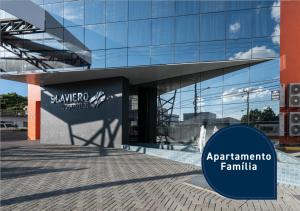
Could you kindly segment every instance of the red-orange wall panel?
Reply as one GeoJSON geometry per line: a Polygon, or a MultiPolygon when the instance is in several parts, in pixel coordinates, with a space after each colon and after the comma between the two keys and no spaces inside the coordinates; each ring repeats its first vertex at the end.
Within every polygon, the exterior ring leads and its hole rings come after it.
{"type": "Polygon", "coordinates": [[[300,0],[281,0],[281,7],[280,30],[280,56],[281,60],[280,75],[281,83],[287,84],[290,83],[300,83],[300,0]]]}
{"type": "Polygon", "coordinates": [[[41,90],[39,86],[28,84],[28,140],[36,140],[40,139],[40,106],[41,94],[41,90]]]}
{"type": "MultiPolygon", "coordinates": [[[[281,0],[280,29],[280,82],[286,85],[290,83],[300,83],[300,0],[281,0]]],[[[291,145],[300,143],[300,137],[292,137],[287,136],[283,137],[280,137],[280,143],[285,144],[291,145]]],[[[280,112],[289,112],[294,110],[282,107],[280,112]]]]}

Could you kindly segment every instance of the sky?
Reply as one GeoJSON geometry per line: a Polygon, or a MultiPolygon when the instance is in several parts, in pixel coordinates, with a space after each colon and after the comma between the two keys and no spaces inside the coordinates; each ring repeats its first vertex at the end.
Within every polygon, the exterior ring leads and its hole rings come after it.
{"type": "Polygon", "coordinates": [[[13,81],[0,79],[0,94],[4,94],[8,93],[15,92],[20,95],[25,96],[27,96],[27,84],[25,83],[15,82],[13,81]]]}

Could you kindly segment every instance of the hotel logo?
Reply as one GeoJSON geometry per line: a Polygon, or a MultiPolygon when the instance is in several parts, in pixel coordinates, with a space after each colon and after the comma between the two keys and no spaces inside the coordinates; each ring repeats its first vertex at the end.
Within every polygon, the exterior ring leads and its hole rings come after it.
{"type": "Polygon", "coordinates": [[[95,108],[99,108],[102,103],[106,100],[106,94],[102,91],[97,91],[95,95],[89,96],[91,95],[87,92],[83,92],[65,93],[58,95],[51,96],[51,104],[61,104],[63,109],[67,110],[72,109],[78,109],[95,108]]]}

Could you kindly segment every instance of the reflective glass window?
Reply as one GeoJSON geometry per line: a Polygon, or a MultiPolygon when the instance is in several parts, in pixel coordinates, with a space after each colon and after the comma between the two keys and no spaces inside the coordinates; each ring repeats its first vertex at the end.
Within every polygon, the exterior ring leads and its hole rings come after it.
{"type": "Polygon", "coordinates": [[[129,24],[128,45],[131,46],[142,46],[151,45],[151,21],[149,20],[139,20],[137,21],[130,21],[129,24]]]}
{"type": "Polygon", "coordinates": [[[199,1],[195,0],[191,0],[187,1],[176,1],[176,15],[180,15],[195,14],[199,13],[199,1]]]}
{"type": "Polygon", "coordinates": [[[81,26],[78,26],[74,27],[69,27],[64,29],[64,45],[66,49],[73,50],[74,46],[75,48],[78,42],[82,44],[84,43],[84,28],[81,26]]]}
{"type": "Polygon", "coordinates": [[[277,30],[279,33],[279,27],[276,31],[276,23],[272,17],[270,16],[272,10],[269,8],[259,8],[261,9],[256,9],[254,13],[254,20],[253,35],[256,37],[270,36],[273,32],[275,34],[277,30]]]}
{"type": "Polygon", "coordinates": [[[173,0],[152,0],[152,17],[165,17],[174,16],[175,12],[175,1],[173,0]]]}
{"type": "Polygon", "coordinates": [[[226,9],[229,10],[235,10],[248,9],[253,7],[252,1],[250,0],[246,0],[238,1],[240,0],[236,0],[232,1],[226,1],[226,9]]]}
{"type": "Polygon", "coordinates": [[[272,83],[279,80],[280,68],[280,61],[279,59],[275,59],[270,61],[269,61],[258,64],[250,67],[250,81],[253,83],[257,83],[261,81],[268,81],[271,83],[272,83]]]}
{"type": "Polygon", "coordinates": [[[105,24],[100,24],[96,25],[86,25],[85,28],[85,45],[91,50],[101,49],[105,49],[105,24]]]}
{"type": "Polygon", "coordinates": [[[127,47],[127,22],[118,22],[116,23],[110,23],[106,24],[106,47],[107,49],[114,48],[118,48],[127,47]]]}
{"type": "Polygon", "coordinates": [[[227,21],[226,28],[227,38],[231,39],[242,38],[251,37],[252,35],[252,23],[253,11],[255,10],[242,10],[240,11],[231,11],[227,13],[227,21]]]}
{"type": "Polygon", "coordinates": [[[213,12],[224,11],[225,9],[225,5],[226,1],[210,0],[200,0],[200,12],[203,13],[213,12]]]}
{"type": "Polygon", "coordinates": [[[129,3],[129,19],[132,20],[139,19],[143,19],[150,18],[151,16],[151,1],[146,1],[144,0],[140,1],[134,0],[130,0],[129,3]]]}
{"type": "Polygon", "coordinates": [[[251,39],[240,39],[236,40],[228,40],[226,44],[226,58],[230,60],[238,60],[251,59],[252,57],[252,46],[251,39]]]}
{"type": "Polygon", "coordinates": [[[47,28],[54,28],[61,27],[63,24],[63,5],[62,3],[58,3],[56,4],[49,4],[45,5],[45,9],[49,14],[48,16],[46,12],[46,16],[45,23],[47,28]]]}
{"type": "Polygon", "coordinates": [[[105,0],[85,0],[85,24],[91,24],[100,23],[104,23],[105,21],[105,0]]]}
{"type": "Polygon", "coordinates": [[[43,4],[44,4],[44,0],[30,0],[33,2],[40,5],[43,4]]]}
{"type": "Polygon", "coordinates": [[[127,66],[127,48],[122,48],[124,49],[112,49],[106,50],[106,67],[122,67],[127,66]]]}
{"type": "Polygon", "coordinates": [[[108,0],[110,1],[106,1],[106,21],[109,22],[122,21],[126,21],[128,18],[128,1],[126,0],[108,0]]]}
{"type": "Polygon", "coordinates": [[[252,41],[253,45],[252,52],[252,57],[253,59],[262,58],[270,58],[279,57],[280,52],[279,49],[279,37],[265,37],[263,38],[254,38],[252,41]]]}
{"type": "Polygon", "coordinates": [[[52,49],[62,50],[63,48],[63,28],[57,28],[53,29],[49,29],[48,28],[47,33],[44,34],[44,45],[47,47],[54,48],[52,49]]]}
{"type": "Polygon", "coordinates": [[[167,64],[174,63],[173,59],[174,57],[174,53],[173,46],[153,46],[151,49],[151,64],[167,64]]]}
{"type": "Polygon", "coordinates": [[[214,75],[214,77],[211,77],[211,75],[206,73],[207,74],[201,74],[201,81],[200,86],[197,86],[198,94],[198,112],[210,112],[208,113],[201,113],[204,117],[204,122],[200,125],[204,124],[203,123],[207,125],[210,130],[214,128],[215,124],[217,124],[216,118],[222,118],[222,104],[223,98],[222,100],[223,92],[223,75],[214,75]]]}
{"type": "Polygon", "coordinates": [[[153,45],[166,44],[174,43],[174,18],[164,18],[160,19],[153,19],[152,22],[152,43],[153,45]]]}
{"type": "Polygon", "coordinates": [[[212,61],[225,60],[225,42],[223,41],[212,41],[208,42],[200,42],[200,60],[203,61],[212,61]]]}
{"type": "Polygon", "coordinates": [[[262,7],[269,7],[273,5],[278,5],[279,7],[279,0],[254,0],[253,3],[253,7],[259,8],[262,7]]]}
{"type": "Polygon", "coordinates": [[[249,67],[241,69],[240,69],[236,71],[224,74],[224,80],[223,84],[224,86],[236,84],[244,84],[249,83],[249,67]]]}
{"type": "Polygon", "coordinates": [[[30,51],[40,51],[44,49],[43,42],[44,44],[44,33],[34,33],[32,34],[24,34],[23,39],[24,37],[24,46],[31,46],[30,49],[30,51]]]}
{"type": "Polygon", "coordinates": [[[128,66],[148,65],[150,64],[150,47],[137,47],[133,48],[128,48],[128,66]]]}
{"type": "Polygon", "coordinates": [[[83,25],[84,23],[84,1],[82,0],[78,1],[66,2],[64,4],[64,26],[66,27],[70,26],[83,25]]]}
{"type": "Polygon", "coordinates": [[[63,0],[44,0],[44,4],[48,4],[61,2],[65,1],[63,0]]]}
{"type": "Polygon", "coordinates": [[[98,51],[94,51],[90,52],[92,53],[92,61],[91,68],[105,68],[105,50],[96,50],[98,51]]]}
{"type": "Polygon", "coordinates": [[[197,43],[191,43],[189,44],[177,44],[175,47],[175,63],[193,62],[195,62],[199,61],[199,44],[197,43]]]}
{"type": "Polygon", "coordinates": [[[208,14],[201,14],[200,17],[200,39],[201,41],[216,40],[224,40],[225,38],[225,13],[210,13],[208,14]]]}
{"type": "Polygon", "coordinates": [[[191,42],[195,42],[199,41],[199,16],[197,15],[193,15],[191,16],[185,16],[177,17],[176,20],[176,42],[178,43],[191,42]]]}

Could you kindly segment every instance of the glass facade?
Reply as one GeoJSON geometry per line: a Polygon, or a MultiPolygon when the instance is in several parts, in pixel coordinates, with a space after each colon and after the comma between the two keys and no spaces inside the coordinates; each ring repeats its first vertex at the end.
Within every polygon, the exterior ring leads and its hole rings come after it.
{"type": "MultiPolygon", "coordinates": [[[[158,106],[161,100],[175,96],[172,113],[163,112],[165,108],[158,107],[158,140],[167,140],[190,142],[197,139],[199,135],[199,128],[203,125],[207,126],[209,135],[215,127],[220,128],[226,125],[241,123],[256,125],[268,123],[272,124],[278,122],[279,101],[271,101],[271,92],[279,89],[279,44],[280,5],[278,0],[236,1],[212,1],[198,0],[187,1],[167,0],[58,0],[39,0],[34,2],[46,10],[55,21],[46,20],[47,33],[21,35],[22,43],[15,36],[12,41],[19,46],[29,55],[45,60],[50,55],[73,53],[80,55],[90,54],[91,61],[89,65],[72,66],[68,56],[61,57],[53,61],[46,61],[47,65],[51,66],[50,70],[56,69],[66,71],[88,69],[126,67],[151,65],[241,60],[265,58],[271,58],[272,60],[232,72],[225,72],[215,77],[209,77],[204,72],[189,79],[183,78],[179,80],[180,85],[174,90],[168,90],[158,82],[158,106]],[[74,41],[86,47],[83,51],[72,46],[74,41]],[[276,117],[262,118],[264,114],[270,112],[270,108],[276,117]],[[162,113],[170,116],[167,123],[159,118],[162,113]],[[26,41],[35,42],[35,49],[27,48],[26,41]],[[247,118],[247,110],[253,115],[247,118]],[[260,112],[259,118],[254,116],[260,112]]],[[[37,67],[27,62],[25,57],[22,61],[11,51],[10,46],[1,46],[0,51],[1,59],[0,68],[4,71],[14,72],[39,71],[37,67]]],[[[5,11],[0,11],[1,20],[10,16],[5,11]]]]}
{"type": "MultiPolygon", "coordinates": [[[[25,39],[41,44],[40,52],[37,52],[40,57],[46,57],[50,51],[62,50],[60,45],[64,45],[64,50],[70,53],[78,53],[67,44],[72,40],[86,46],[86,52],[92,56],[103,49],[105,56],[103,65],[92,59],[90,66],[84,64],[81,68],[86,69],[90,67],[97,68],[123,67],[149,65],[150,57],[150,64],[160,64],[198,62],[226,60],[233,60],[270,57],[275,59],[279,55],[279,4],[278,0],[248,1],[213,1],[195,0],[189,1],[133,0],[39,0],[34,2],[46,10],[55,20],[46,19],[46,25],[48,33],[43,34],[39,40],[32,39],[32,35],[23,35],[25,39]],[[111,65],[111,52],[117,52],[112,49],[120,49],[120,53],[126,62],[111,65]],[[64,36],[57,38],[54,34],[62,32],[64,36]],[[43,45],[51,45],[51,49],[43,48],[43,45]],[[142,51],[142,55],[134,54],[142,51]],[[144,58],[139,60],[140,56],[144,58]]],[[[2,65],[4,71],[15,71],[9,66],[15,64],[11,62],[2,65]]],[[[17,71],[34,71],[39,68],[33,66],[19,69],[17,71]]],[[[73,66],[62,65],[56,68],[62,70],[74,70],[73,66]]],[[[12,56],[1,47],[1,53],[5,57],[12,56]]],[[[5,18],[10,15],[1,10],[1,19],[5,18]]],[[[33,49],[23,49],[30,54],[33,49]]],[[[48,62],[54,69],[57,67],[48,62]]]]}
{"type": "Polygon", "coordinates": [[[247,124],[261,129],[268,135],[277,136],[271,132],[263,130],[265,125],[270,130],[274,127],[278,129],[278,122],[279,102],[271,100],[271,95],[272,91],[279,90],[279,59],[275,59],[270,61],[228,73],[224,71],[216,77],[212,77],[205,73],[200,73],[189,78],[183,77],[178,81],[177,88],[173,90],[168,90],[170,86],[165,82],[158,83],[158,114],[157,141],[183,143],[188,144],[192,143],[196,144],[200,134],[200,129],[202,125],[206,127],[206,137],[207,139],[212,135],[214,131],[226,126],[234,124],[247,124]],[[247,110],[250,114],[248,120],[247,110]],[[172,102],[167,104],[163,102],[172,102]]]}

